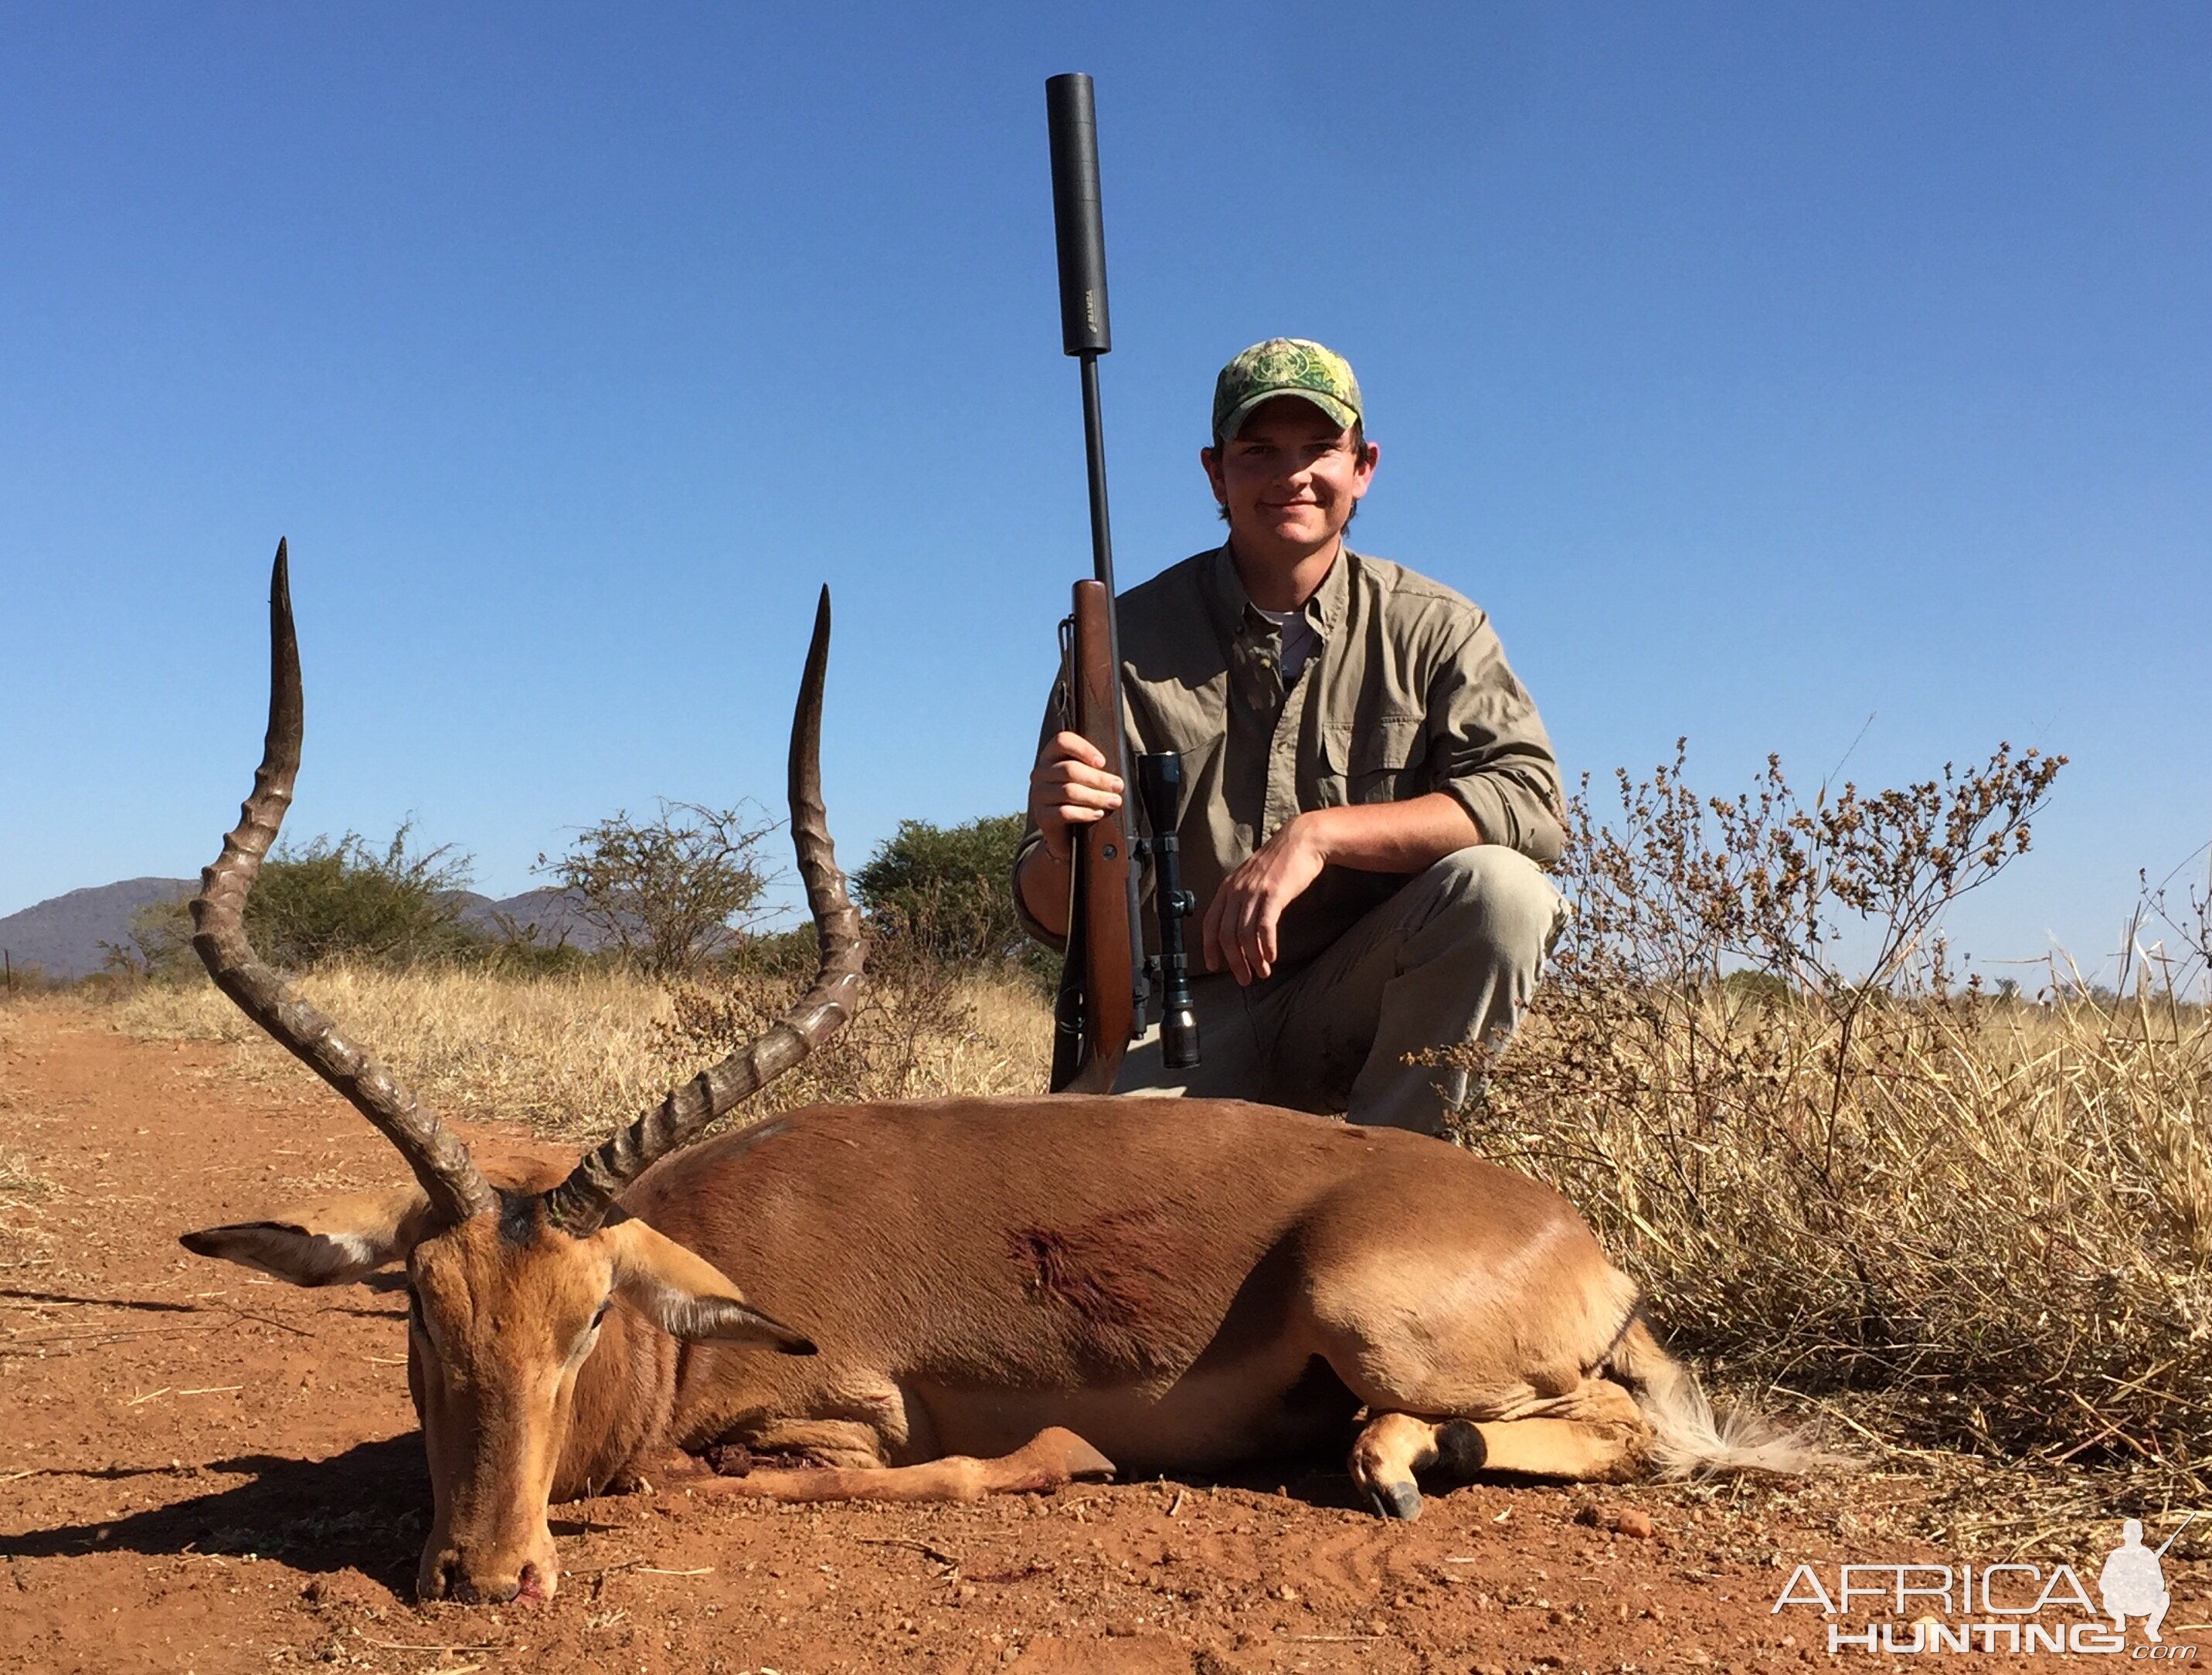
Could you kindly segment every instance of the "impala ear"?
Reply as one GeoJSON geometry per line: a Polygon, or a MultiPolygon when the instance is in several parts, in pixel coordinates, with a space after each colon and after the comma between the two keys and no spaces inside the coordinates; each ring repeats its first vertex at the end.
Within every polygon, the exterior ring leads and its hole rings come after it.
{"type": "Polygon", "coordinates": [[[703,1258],[657,1232],[641,1220],[629,1219],[603,1227],[597,1235],[612,1254],[616,1289],[631,1303],[671,1334],[686,1341],[764,1346],[794,1355],[814,1355],[817,1347],[803,1335],[749,1307],[736,1286],[703,1258]]]}
{"type": "Polygon", "coordinates": [[[413,1185],[355,1194],[324,1203],[288,1209],[266,1220],[213,1228],[182,1234],[179,1242],[193,1253],[235,1262],[301,1286],[316,1287],[351,1282],[406,1257],[426,1230],[430,1209],[422,1189],[413,1185]]]}

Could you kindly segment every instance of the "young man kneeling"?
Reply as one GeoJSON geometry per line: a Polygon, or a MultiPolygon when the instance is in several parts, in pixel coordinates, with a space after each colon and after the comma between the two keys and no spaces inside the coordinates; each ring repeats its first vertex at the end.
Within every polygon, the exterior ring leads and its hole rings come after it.
{"type": "MultiPolygon", "coordinates": [[[[1544,729],[1484,612],[1446,586],[1345,546],[1343,532],[1372,482],[1380,451],[1365,439],[1360,394],[1348,363],[1318,343],[1277,338],[1243,351],[1218,375],[1204,466],[1229,538],[1120,596],[1118,616],[1129,749],[1182,753],[1185,799],[1178,824],[1183,883],[1199,902],[1193,990],[1204,1053],[1197,1071],[1167,1071],[1155,1029],[1129,1051],[1115,1089],[1238,1097],[1436,1133],[1464,1090],[1464,1073],[1404,1063],[1414,1051],[1504,1036],[1518,1021],[1565,909],[1542,868],[1562,851],[1560,775],[1544,729]]],[[[1056,712],[1047,715],[1014,875],[1015,903],[1033,930],[1056,942],[1066,933],[1072,829],[1120,805],[1121,778],[1056,712]]]]}

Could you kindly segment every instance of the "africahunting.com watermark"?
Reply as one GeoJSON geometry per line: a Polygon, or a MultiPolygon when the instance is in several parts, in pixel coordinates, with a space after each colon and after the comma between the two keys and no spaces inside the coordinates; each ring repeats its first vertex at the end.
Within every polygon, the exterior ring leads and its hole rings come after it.
{"type": "Polygon", "coordinates": [[[1790,1575],[1772,1607],[1773,1614],[1811,1609],[1824,1617],[1828,1651],[1890,1656],[1948,1653],[2062,1653],[2123,1654],[2137,1660],[2191,1661],[2198,1655],[2195,1644],[2166,1642],[2160,1632],[2172,1602],[2161,1563],[2179,1528],[2155,1550],[2143,1545],[2142,1524],[2132,1518],[2097,1573],[2094,1598],[2072,1566],[2009,1562],[1976,1563],[1839,1563],[1824,1568],[1801,1563],[1790,1575]]]}

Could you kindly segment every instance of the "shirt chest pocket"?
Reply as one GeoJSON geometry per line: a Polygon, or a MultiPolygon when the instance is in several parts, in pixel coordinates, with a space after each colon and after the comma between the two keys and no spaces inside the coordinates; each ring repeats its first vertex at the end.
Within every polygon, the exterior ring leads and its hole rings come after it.
{"type": "Polygon", "coordinates": [[[1362,725],[1328,727],[1322,734],[1325,757],[1322,789],[1324,803],[1334,805],[1388,803],[1420,795],[1428,789],[1425,761],[1427,751],[1425,714],[1381,717],[1362,725]]]}

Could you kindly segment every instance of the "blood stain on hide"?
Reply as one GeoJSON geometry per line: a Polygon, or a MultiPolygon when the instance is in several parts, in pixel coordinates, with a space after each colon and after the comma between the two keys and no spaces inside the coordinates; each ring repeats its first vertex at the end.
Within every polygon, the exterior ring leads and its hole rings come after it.
{"type": "Polygon", "coordinates": [[[1036,1300],[1049,1296],[1066,1304],[1085,1320],[1099,1326],[1128,1329],[1155,1317],[1172,1284],[1174,1254],[1164,1238],[1166,1218],[1158,1211],[1138,1209],[1112,1212],[1064,1229],[1029,1226],[1010,1235],[1011,1254],[1020,1269],[1025,1290],[1036,1300]]]}

